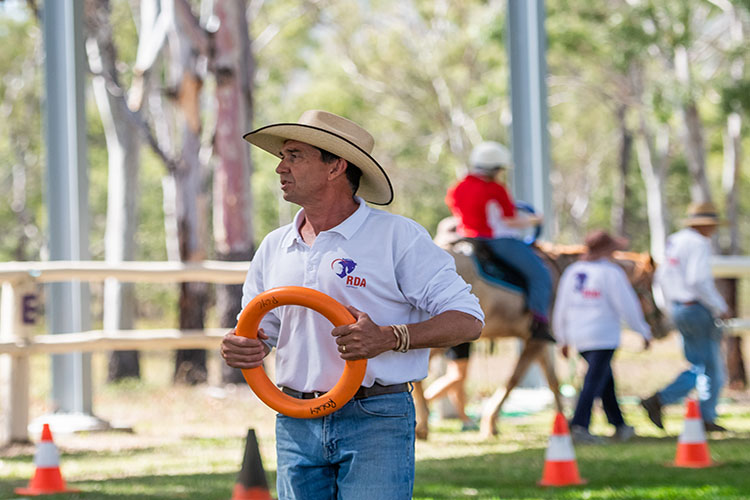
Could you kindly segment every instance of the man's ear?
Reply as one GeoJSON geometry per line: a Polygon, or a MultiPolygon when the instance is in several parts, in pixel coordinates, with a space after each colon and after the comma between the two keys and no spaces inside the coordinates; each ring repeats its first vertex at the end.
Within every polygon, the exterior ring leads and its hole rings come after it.
{"type": "Polygon", "coordinates": [[[333,180],[335,178],[345,174],[347,166],[347,161],[342,158],[339,158],[329,164],[328,165],[328,176],[329,180],[333,180]]]}

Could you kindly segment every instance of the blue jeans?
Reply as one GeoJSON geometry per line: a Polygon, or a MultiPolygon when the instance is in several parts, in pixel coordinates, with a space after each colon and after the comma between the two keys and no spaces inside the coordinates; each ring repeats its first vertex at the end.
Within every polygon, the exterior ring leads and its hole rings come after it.
{"type": "Polygon", "coordinates": [[[552,290],[552,281],[547,267],[531,246],[520,240],[513,238],[500,238],[486,240],[489,247],[499,258],[511,265],[525,277],[527,283],[528,297],[528,309],[538,318],[547,320],[552,290]]]}
{"type": "Polygon", "coordinates": [[[404,392],[352,400],[339,410],[325,417],[314,419],[299,419],[277,414],[276,427],[277,453],[277,491],[279,500],[329,500],[336,499],[407,500],[412,497],[415,462],[414,458],[415,420],[414,404],[410,393],[404,392]]]}
{"type": "Polygon", "coordinates": [[[590,422],[592,406],[595,399],[600,398],[609,423],[617,427],[624,425],[624,420],[616,398],[615,385],[610,363],[615,351],[614,349],[583,351],[580,355],[586,360],[589,366],[577,404],[571,425],[578,425],[588,429],[590,422]]]}
{"type": "Polygon", "coordinates": [[[684,354],[691,367],[682,373],[669,385],[658,393],[662,404],[669,404],[677,402],[686,396],[693,388],[697,388],[701,415],[704,421],[712,422],[717,418],[716,407],[720,392],[725,380],[723,361],[721,355],[721,330],[714,324],[714,318],[708,309],[699,303],[687,305],[677,303],[672,306],[673,321],[682,335],[684,354]]]}

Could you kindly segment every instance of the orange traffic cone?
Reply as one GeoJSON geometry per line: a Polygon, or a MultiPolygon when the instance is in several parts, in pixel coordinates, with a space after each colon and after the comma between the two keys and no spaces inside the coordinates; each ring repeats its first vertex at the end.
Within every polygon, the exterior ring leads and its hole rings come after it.
{"type": "Polygon", "coordinates": [[[674,465],[678,467],[697,468],[711,467],[712,463],[705,435],[704,425],[697,402],[688,398],[683,432],[679,435],[674,465]]]}
{"type": "Polygon", "coordinates": [[[561,486],[585,484],[586,481],[580,477],[576,461],[571,437],[569,431],[567,422],[563,414],[558,412],[555,419],[552,433],[546,453],[545,462],[542,479],[537,483],[541,486],[561,486]]]}
{"type": "Polygon", "coordinates": [[[231,500],[271,500],[272,498],[268,489],[267,481],[260,454],[255,434],[253,429],[249,429],[247,435],[245,451],[242,466],[233,490],[233,494],[231,500]]]}
{"type": "Polygon", "coordinates": [[[50,429],[49,424],[45,423],[42,430],[41,441],[38,445],[35,453],[34,460],[36,468],[34,475],[30,481],[27,488],[16,488],[15,493],[21,495],[32,496],[81,491],[76,489],[67,488],[59,468],[59,453],[57,448],[53,441],[50,429]]]}

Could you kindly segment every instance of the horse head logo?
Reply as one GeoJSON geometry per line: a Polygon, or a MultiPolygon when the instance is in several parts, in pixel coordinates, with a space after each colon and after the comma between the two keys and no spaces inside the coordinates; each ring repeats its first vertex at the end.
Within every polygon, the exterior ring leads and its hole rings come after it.
{"type": "Polygon", "coordinates": [[[587,278],[587,277],[586,273],[576,273],[575,278],[576,276],[576,281],[575,290],[578,291],[583,291],[585,282],[587,278]]]}
{"type": "Polygon", "coordinates": [[[351,259],[345,259],[339,258],[332,261],[331,266],[332,270],[334,270],[335,274],[341,278],[343,278],[351,273],[355,268],[357,264],[351,259]]]}

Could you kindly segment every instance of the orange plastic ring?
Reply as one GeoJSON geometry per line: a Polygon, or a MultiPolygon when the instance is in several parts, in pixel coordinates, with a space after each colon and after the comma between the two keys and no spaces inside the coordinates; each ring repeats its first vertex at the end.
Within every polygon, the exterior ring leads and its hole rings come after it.
{"type": "MultiPolygon", "coordinates": [[[[297,418],[317,418],[330,414],[344,406],[354,395],[360,387],[366,371],[367,359],[347,361],[341,377],[331,390],[314,399],[297,399],[282,392],[269,379],[262,366],[242,370],[245,380],[258,397],[267,405],[282,414],[297,418]]],[[[256,338],[260,322],[267,312],[277,307],[285,305],[298,305],[310,308],[322,314],[335,326],[354,323],[354,318],[344,306],[326,294],[309,288],[294,286],[272,288],[259,294],[251,300],[241,313],[236,329],[236,334],[249,338],[256,338]]]]}

